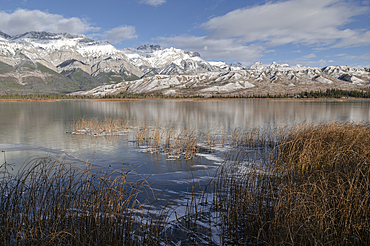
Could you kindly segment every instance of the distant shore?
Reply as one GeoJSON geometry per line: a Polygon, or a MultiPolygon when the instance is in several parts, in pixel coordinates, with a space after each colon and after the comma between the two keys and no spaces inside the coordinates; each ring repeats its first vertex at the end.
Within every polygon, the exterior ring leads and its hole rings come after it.
{"type": "Polygon", "coordinates": [[[267,100],[292,101],[306,102],[324,100],[344,101],[358,99],[369,99],[367,98],[142,98],[134,99],[122,98],[114,99],[92,98],[87,99],[0,99],[0,102],[45,102],[68,101],[73,101],[77,100],[82,101],[102,101],[100,102],[107,101],[140,101],[147,100],[156,101],[160,100],[171,101],[219,101],[240,100],[244,100],[249,99],[247,100],[263,99],[267,100]]]}
{"type": "Polygon", "coordinates": [[[215,94],[210,96],[198,95],[186,95],[168,96],[161,94],[124,94],[108,95],[100,97],[95,97],[91,95],[80,95],[58,94],[28,94],[22,95],[16,94],[0,95],[0,101],[48,101],[71,100],[84,100],[107,101],[126,101],[149,100],[164,100],[187,101],[224,101],[234,99],[277,99],[300,100],[325,99],[331,99],[342,100],[358,98],[366,99],[370,99],[370,92],[368,91],[360,90],[350,91],[338,89],[328,89],[325,91],[305,91],[298,94],[277,94],[255,95],[252,96],[240,94],[232,95],[225,95],[215,94]]]}

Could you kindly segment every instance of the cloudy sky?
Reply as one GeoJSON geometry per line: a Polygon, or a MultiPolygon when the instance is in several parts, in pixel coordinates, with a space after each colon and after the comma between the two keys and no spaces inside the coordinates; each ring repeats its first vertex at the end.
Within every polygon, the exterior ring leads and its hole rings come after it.
{"type": "Polygon", "coordinates": [[[0,0],[0,30],[10,35],[20,34],[29,31],[65,32],[75,34],[83,34],[97,40],[107,40],[120,49],[128,47],[135,48],[143,44],[160,44],[163,48],[172,47],[199,52],[203,58],[207,60],[232,62],[239,61],[248,66],[260,60],[265,64],[273,62],[313,66],[342,65],[370,67],[370,1],[352,0],[287,0],[283,1],[241,0],[114,0],[97,1],[93,0],[65,0],[61,1],[39,0],[0,0]]]}

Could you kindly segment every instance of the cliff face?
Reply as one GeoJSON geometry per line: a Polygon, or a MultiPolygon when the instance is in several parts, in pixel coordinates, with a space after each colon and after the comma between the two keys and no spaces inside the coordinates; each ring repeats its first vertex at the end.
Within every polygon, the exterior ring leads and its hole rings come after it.
{"type": "Polygon", "coordinates": [[[20,35],[12,36],[0,33],[0,88],[2,93],[19,92],[23,91],[27,93],[38,92],[49,93],[66,92],[70,92],[78,90],[84,90],[104,84],[108,84],[138,79],[143,73],[134,65],[129,60],[122,52],[106,42],[98,42],[81,35],[58,34],[43,32],[31,32],[20,35]]]}

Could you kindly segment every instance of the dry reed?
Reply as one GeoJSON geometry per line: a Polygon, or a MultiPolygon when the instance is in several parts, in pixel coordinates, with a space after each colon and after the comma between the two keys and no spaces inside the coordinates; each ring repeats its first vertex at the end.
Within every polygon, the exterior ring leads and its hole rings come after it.
{"type": "Polygon", "coordinates": [[[147,213],[139,196],[145,196],[149,187],[145,179],[141,178],[132,171],[126,173],[118,171],[107,173],[93,174],[88,166],[82,167],[75,167],[68,165],[63,161],[50,158],[36,158],[30,160],[19,172],[13,175],[8,172],[4,172],[0,179],[0,245],[158,245],[160,232],[164,225],[165,215],[160,218],[154,218],[147,213]]]}
{"type": "Polygon", "coordinates": [[[215,231],[211,228],[218,228],[217,236],[220,240],[219,245],[369,245],[370,239],[370,126],[366,124],[344,123],[323,123],[317,124],[287,126],[274,129],[267,128],[237,129],[231,130],[229,136],[225,129],[220,135],[217,130],[212,129],[200,134],[196,128],[177,130],[168,127],[157,125],[153,127],[143,124],[134,132],[134,140],[139,145],[146,145],[154,151],[161,151],[174,156],[184,156],[191,159],[202,150],[212,151],[216,144],[228,145],[232,148],[225,156],[225,163],[219,168],[214,179],[205,191],[213,194],[212,202],[206,194],[200,198],[195,195],[192,189],[187,205],[187,215],[181,218],[181,228],[187,232],[185,234],[204,242],[212,243],[215,231]],[[201,204],[210,204],[205,212],[201,204]],[[200,229],[199,224],[208,224],[208,229],[204,227],[200,229]]]}
{"type": "Polygon", "coordinates": [[[301,245],[369,245],[370,239],[370,126],[365,124],[339,123],[326,123],[324,124],[300,125],[284,129],[289,129],[288,134],[284,136],[280,135],[280,143],[271,154],[270,159],[265,161],[265,166],[252,168],[243,173],[240,168],[240,163],[225,164],[219,171],[215,193],[215,203],[220,214],[222,244],[301,245]]]}
{"type": "Polygon", "coordinates": [[[85,118],[83,117],[73,121],[69,125],[69,132],[73,134],[85,134],[93,136],[116,135],[120,135],[126,133],[130,125],[130,121],[126,119],[116,118],[111,118],[107,117],[102,120],[95,118],[85,118]]]}

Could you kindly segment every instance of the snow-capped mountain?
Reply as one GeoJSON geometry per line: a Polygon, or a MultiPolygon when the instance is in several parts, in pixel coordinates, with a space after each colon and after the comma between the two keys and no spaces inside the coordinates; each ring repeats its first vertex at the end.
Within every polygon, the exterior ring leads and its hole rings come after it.
{"type": "Polygon", "coordinates": [[[12,93],[24,90],[28,93],[43,91],[47,93],[56,92],[68,92],[87,89],[100,85],[134,80],[159,74],[171,75],[176,74],[195,74],[205,72],[222,72],[242,69],[242,67],[234,67],[222,62],[208,62],[202,59],[198,52],[186,52],[176,48],[163,49],[158,45],[143,45],[136,49],[128,49],[120,50],[107,42],[96,41],[83,35],[73,35],[65,33],[32,32],[11,36],[0,31],[0,83],[0,94],[12,93]]]}
{"type": "MultiPolygon", "coordinates": [[[[61,75],[64,76],[71,76],[77,72],[83,75],[77,77],[84,77],[84,83],[89,84],[89,76],[102,84],[137,79],[144,74],[134,65],[130,61],[122,52],[107,42],[101,42],[90,39],[83,35],[59,34],[44,32],[28,32],[23,34],[11,36],[0,31],[0,61],[7,66],[11,66],[12,70],[4,75],[4,72],[0,73],[0,77],[6,78],[14,83],[26,86],[35,81],[42,82],[45,84],[50,84],[50,77],[61,75]]],[[[68,88],[67,90],[76,90],[84,88],[68,88]]]]}
{"type": "Polygon", "coordinates": [[[240,63],[230,64],[223,62],[210,62],[203,60],[198,52],[188,52],[174,48],[163,49],[158,45],[143,45],[136,49],[128,49],[119,50],[107,42],[95,41],[83,35],[60,34],[45,32],[30,32],[13,36],[0,32],[0,94],[9,93],[33,93],[37,92],[50,93],[73,92],[96,88],[83,94],[102,95],[112,93],[128,92],[133,93],[156,93],[187,95],[196,94],[207,95],[216,93],[223,94],[266,94],[293,93],[305,90],[314,90],[331,88],[352,89],[369,89],[370,76],[368,69],[355,68],[342,66],[330,66],[322,68],[295,66],[273,63],[266,66],[259,62],[246,69],[240,63]]]}
{"type": "Polygon", "coordinates": [[[312,91],[324,90],[334,88],[348,90],[360,90],[369,89],[370,77],[370,73],[369,69],[348,67],[344,66],[330,66],[321,68],[317,67],[291,66],[284,64],[273,63],[267,66],[263,66],[259,61],[248,69],[224,72],[207,72],[194,75],[156,75],[152,77],[129,82],[124,82],[113,85],[101,86],[89,91],[77,93],[84,95],[102,96],[110,94],[127,93],[162,93],[166,95],[203,95],[205,96],[214,94],[233,95],[239,94],[244,95],[288,94],[298,93],[304,91],[312,91]]]}
{"type": "Polygon", "coordinates": [[[159,74],[159,75],[190,74],[195,74],[207,72],[217,72],[237,70],[241,70],[242,66],[235,67],[229,65],[224,62],[208,62],[202,59],[198,52],[187,52],[180,49],[173,48],[163,49],[158,45],[143,45],[135,49],[127,48],[123,50],[124,54],[137,66],[139,67],[144,74],[143,77],[150,77],[159,74]]]}

